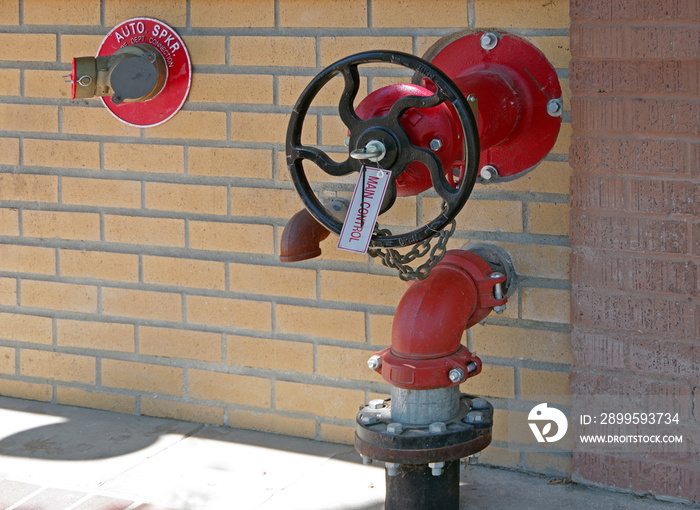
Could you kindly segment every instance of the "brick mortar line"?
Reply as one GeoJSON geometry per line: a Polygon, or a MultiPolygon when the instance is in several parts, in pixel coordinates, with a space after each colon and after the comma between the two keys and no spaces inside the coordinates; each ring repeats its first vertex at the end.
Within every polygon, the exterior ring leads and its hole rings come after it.
{"type": "MultiPolygon", "coordinates": [[[[247,337],[317,346],[336,347],[359,351],[372,352],[389,345],[385,343],[374,344],[291,333],[255,331],[241,335],[247,337]]],[[[149,356],[138,353],[138,336],[135,332],[135,351],[120,351],[83,347],[76,347],[54,343],[49,344],[22,340],[6,340],[0,339],[0,346],[14,348],[32,348],[42,350],[52,350],[58,348],[62,352],[79,355],[110,357],[124,357],[130,360],[138,360],[140,356],[149,356]]],[[[527,330],[571,334],[570,328],[553,328],[562,323],[544,323],[536,321],[527,321],[531,324],[520,325],[489,323],[488,324],[527,330]]],[[[133,326],[137,329],[143,327],[173,329],[172,326],[156,321],[142,321],[125,318],[121,321],[115,320],[104,321],[99,323],[104,325],[111,324],[122,324],[133,326]]],[[[187,324],[187,327],[175,328],[179,330],[224,335],[233,337],[242,336],[238,333],[226,331],[211,325],[187,324]]],[[[64,317],[29,314],[24,311],[19,311],[14,315],[26,315],[32,317],[41,317],[51,319],[55,322],[62,320],[94,322],[93,317],[84,315],[64,317]]],[[[216,362],[209,362],[187,358],[167,358],[174,360],[230,365],[235,365],[226,361],[216,362]]],[[[682,339],[677,342],[685,345],[689,340],[682,339]]],[[[0,310],[3,313],[13,313],[13,311],[0,310]]],[[[649,338],[659,338],[652,334],[649,338]]],[[[589,332],[595,334],[595,330],[589,332]]]]}
{"type": "MultiPolygon", "coordinates": [[[[197,323],[181,320],[175,321],[153,318],[136,317],[124,315],[100,314],[89,312],[78,312],[70,310],[22,306],[0,305],[0,313],[19,313],[25,315],[104,322],[127,323],[132,324],[149,325],[182,329],[188,325],[195,329],[206,331],[224,332],[232,334],[251,336],[263,336],[268,339],[270,334],[279,334],[271,330],[259,330],[205,323],[197,323]]],[[[285,298],[281,296],[261,296],[263,299],[257,299],[258,295],[244,295],[238,298],[220,291],[213,293],[206,292],[186,294],[192,297],[210,297],[245,301],[293,306],[323,310],[332,310],[352,312],[368,312],[374,315],[394,315],[396,305],[379,305],[358,303],[354,302],[303,300],[296,298],[285,298]]],[[[124,290],[149,291],[149,289],[118,287],[109,288],[120,288],[124,290]]],[[[162,291],[152,291],[176,295],[181,294],[181,291],[166,292],[162,291]]],[[[304,334],[286,333],[290,335],[304,336],[304,334]]]]}
{"type": "Polygon", "coordinates": [[[485,325],[507,326],[522,329],[530,329],[534,330],[559,333],[570,334],[573,328],[571,324],[566,323],[539,321],[518,318],[516,319],[504,318],[489,316],[482,323],[485,325]]]}
{"type": "MultiPolygon", "coordinates": [[[[52,238],[41,238],[10,236],[0,236],[0,244],[41,248],[47,248],[157,256],[198,260],[204,260],[290,268],[309,269],[392,276],[397,276],[396,271],[367,259],[363,262],[351,262],[332,260],[311,260],[288,264],[280,261],[276,255],[257,253],[235,252],[224,252],[212,250],[196,250],[178,246],[164,246],[95,241],[87,241],[52,238]]],[[[480,231],[458,231],[453,238],[457,240],[493,240],[499,242],[519,243],[525,246],[550,246],[570,248],[568,237],[537,234],[507,233],[493,237],[490,232],[480,231]]],[[[222,222],[236,224],[240,222],[222,222]]],[[[249,223],[239,223],[245,226],[249,223]]]]}
{"type": "Polygon", "coordinates": [[[699,18],[698,20],[688,19],[671,19],[665,20],[659,19],[643,20],[645,19],[611,20],[606,20],[593,18],[575,17],[571,17],[571,29],[584,29],[615,28],[619,29],[628,28],[634,29],[641,28],[660,28],[664,29],[669,28],[685,28],[697,31],[699,18]]]}
{"type": "MultiPolygon", "coordinates": [[[[193,186],[222,187],[229,189],[227,196],[231,195],[234,189],[260,189],[290,191],[296,192],[291,181],[272,179],[243,178],[219,176],[203,176],[195,174],[175,173],[157,173],[114,170],[89,170],[77,168],[38,166],[22,166],[26,171],[18,173],[14,165],[0,165],[0,175],[53,176],[60,178],[67,177],[71,178],[134,182],[141,182],[145,185],[150,183],[163,184],[177,184],[193,186]]],[[[473,190],[468,200],[496,200],[528,203],[533,202],[568,203],[570,195],[551,192],[513,191],[499,189],[497,186],[489,187],[484,185],[484,189],[473,190]]],[[[97,205],[68,204],[57,202],[40,202],[44,204],[56,203],[66,207],[95,209],[105,213],[107,209],[157,211],[195,215],[222,216],[235,216],[227,211],[226,215],[222,214],[201,213],[160,209],[149,209],[145,207],[131,208],[97,205]]],[[[339,191],[352,192],[354,185],[350,183],[321,183],[315,182],[316,191],[339,191]]],[[[415,199],[439,198],[435,191],[428,190],[415,199]]],[[[673,181],[696,181],[695,176],[677,176],[673,181]]],[[[0,204],[5,203],[25,202],[31,206],[34,201],[10,200],[1,200],[0,204]]],[[[597,173],[578,172],[582,175],[602,175],[597,173]]],[[[654,178],[656,174],[648,176],[647,180],[654,178]]],[[[645,180],[643,175],[636,180],[645,180]]],[[[608,174],[612,177],[617,177],[617,174],[608,174]]],[[[270,217],[277,220],[286,218],[270,217]]]]}
{"type": "Polygon", "coordinates": [[[584,213],[591,217],[596,218],[635,219],[642,221],[670,221],[678,223],[686,222],[690,225],[698,216],[693,213],[685,213],[661,211],[656,212],[650,211],[640,211],[616,209],[604,209],[593,207],[579,208],[581,207],[571,206],[571,213],[584,213]]]}
{"type": "MultiPolygon", "coordinates": [[[[296,192],[291,181],[282,180],[219,176],[208,176],[188,173],[170,172],[145,172],[114,170],[88,169],[65,167],[34,166],[22,165],[23,172],[18,172],[16,165],[0,165],[0,175],[29,176],[49,176],[134,182],[169,184],[179,184],[195,186],[218,186],[222,187],[266,189],[292,191],[296,192]]],[[[340,191],[352,191],[354,185],[346,183],[330,183],[330,187],[336,187],[340,191]]],[[[90,207],[122,209],[118,207],[102,206],[85,206],[90,207]]],[[[0,202],[22,202],[11,200],[3,200],[0,202]]],[[[158,144],[167,147],[174,147],[169,144],[158,144]]],[[[205,213],[189,213],[193,214],[207,214],[205,213]]]]}
{"type": "Polygon", "coordinates": [[[636,301],[641,300],[653,299],[673,303],[671,302],[696,304],[700,296],[693,296],[691,297],[686,294],[664,295],[660,292],[656,292],[642,293],[636,292],[632,294],[629,289],[621,289],[608,288],[600,286],[583,286],[575,282],[572,286],[572,292],[586,293],[595,292],[600,297],[617,297],[628,298],[636,301]]]}
{"type": "MultiPolygon", "coordinates": [[[[413,27],[298,27],[282,25],[278,27],[224,27],[170,26],[182,37],[213,36],[230,37],[287,37],[291,38],[316,37],[338,38],[349,37],[413,37],[417,30],[413,27]]],[[[114,26],[92,25],[21,24],[17,25],[3,25],[3,34],[54,34],[58,36],[68,35],[105,36],[114,26]]],[[[507,27],[497,29],[520,37],[569,36],[569,28],[551,28],[507,27]]],[[[468,28],[479,30],[492,30],[492,26],[479,25],[475,23],[474,27],[458,25],[451,27],[420,27],[420,37],[443,37],[468,28]]],[[[658,24],[659,28],[696,28],[696,24],[690,23],[658,24]]],[[[611,26],[619,26],[623,28],[656,28],[656,25],[638,24],[619,24],[611,26]]],[[[582,28],[596,27],[596,25],[576,23],[571,27],[582,28]]]]}
{"type": "MultiPolygon", "coordinates": [[[[0,130],[0,138],[21,141],[27,139],[31,140],[89,142],[104,144],[115,144],[152,145],[177,148],[224,148],[274,151],[275,153],[286,152],[286,142],[252,142],[231,140],[227,141],[210,139],[205,140],[195,139],[161,138],[148,138],[128,136],[104,135],[92,135],[84,133],[75,134],[43,131],[18,131],[0,130]]],[[[347,151],[346,146],[317,144],[316,147],[327,152],[342,153],[347,151]]],[[[549,153],[543,161],[569,162],[568,154],[556,153],[549,153]]],[[[127,175],[143,173],[154,174],[154,172],[138,172],[122,170],[108,170],[114,172],[121,172],[127,175]]],[[[663,140],[662,138],[648,137],[641,137],[634,140],[663,140]]],[[[163,172],[163,174],[184,174],[184,172],[176,172],[163,172]]],[[[0,164],[0,168],[7,167],[12,167],[16,165],[0,164]]],[[[627,138],[623,133],[614,138],[627,138]]],[[[587,136],[585,138],[604,138],[606,137],[587,136]]],[[[209,177],[205,175],[192,174],[204,178],[209,177]]],[[[686,141],[680,136],[679,141],[686,141]]],[[[687,141],[696,141],[690,138],[687,141]]],[[[58,167],[62,169],[71,167],[58,167]]],[[[231,179],[235,177],[225,177],[231,179]]]]}
{"type": "Polygon", "coordinates": [[[668,100],[682,100],[686,102],[696,102],[692,97],[700,92],[700,86],[696,86],[697,90],[692,95],[687,91],[679,91],[667,92],[660,94],[643,91],[625,90],[612,90],[608,92],[589,92],[578,90],[572,90],[576,99],[599,99],[603,102],[609,99],[614,101],[618,101],[626,99],[637,100],[641,99],[646,100],[655,100],[659,101],[668,100]]]}
{"type": "Polygon", "coordinates": [[[631,295],[632,291],[636,297],[643,299],[660,299],[666,301],[670,301],[687,302],[696,304],[700,304],[700,295],[697,291],[694,296],[685,292],[651,291],[642,291],[632,288],[626,288],[620,289],[598,285],[589,286],[577,285],[572,288],[572,291],[583,292],[595,291],[600,290],[601,292],[619,295],[631,295]]]}
{"type": "Polygon", "coordinates": [[[652,212],[640,210],[616,209],[611,207],[601,208],[593,206],[586,207],[571,207],[572,212],[584,213],[596,218],[615,218],[619,219],[628,218],[638,218],[642,214],[644,219],[651,220],[664,220],[680,222],[687,220],[693,220],[698,218],[698,213],[684,213],[665,211],[652,212]],[[599,214],[590,214],[591,212],[599,214]]]}
{"type": "MultiPolygon", "coordinates": [[[[666,385],[670,384],[683,389],[688,387],[688,382],[697,379],[691,375],[682,376],[674,374],[671,378],[667,372],[651,372],[647,370],[640,369],[636,370],[626,367],[622,368],[614,368],[616,378],[634,379],[635,383],[641,379],[650,386],[654,384],[661,383],[666,385]]],[[[604,376],[610,376],[611,372],[610,367],[602,367],[598,370],[592,369],[586,367],[582,369],[581,366],[575,366],[570,373],[604,376]]],[[[687,398],[691,405],[694,399],[691,393],[686,395],[679,395],[674,398],[680,397],[687,398]]],[[[696,429],[700,430],[700,424],[690,422],[696,429]]]]}
{"type": "MultiPolygon", "coordinates": [[[[478,354],[485,365],[494,366],[511,367],[520,369],[537,370],[560,373],[570,373],[572,368],[573,364],[543,361],[524,358],[505,358],[496,356],[484,355],[478,354]]],[[[517,374],[516,381],[521,377],[517,374]]]]}
{"type": "MultiPolygon", "coordinates": [[[[392,269],[368,262],[323,261],[304,261],[288,265],[278,261],[275,255],[252,253],[194,250],[178,247],[149,246],[129,244],[74,241],[53,239],[49,240],[40,238],[10,237],[0,236],[0,245],[4,245],[86,251],[153,256],[254,265],[262,265],[274,267],[332,271],[383,276],[397,276],[396,272],[392,269]]],[[[43,274],[20,271],[0,271],[9,276],[47,276],[43,274]]],[[[118,283],[120,280],[103,280],[118,283]]]]}
{"type": "MultiPolygon", "coordinates": [[[[268,302],[274,305],[285,305],[300,306],[308,308],[316,308],[366,312],[375,307],[385,310],[396,308],[394,304],[381,305],[338,300],[295,296],[272,294],[260,294],[252,292],[198,287],[190,287],[182,285],[165,284],[154,282],[132,282],[80,277],[66,277],[51,275],[22,275],[22,281],[58,283],[103,289],[117,289],[154,292],[183,295],[183,299],[187,297],[208,297],[261,302],[268,302]]],[[[568,279],[559,279],[536,277],[520,277],[517,283],[518,289],[537,289],[572,290],[571,284],[568,279]]],[[[16,276],[17,272],[5,271],[0,271],[0,276],[12,278],[16,276]]]]}
{"type": "MultiPolygon", "coordinates": [[[[356,379],[340,378],[316,374],[305,374],[288,371],[282,371],[255,369],[233,365],[223,366],[207,366],[196,363],[185,366],[165,363],[156,363],[134,360],[126,358],[102,357],[102,360],[120,361],[150,365],[184,369],[186,368],[205,371],[212,373],[234,375],[258,378],[272,381],[289,382],[321,387],[384,393],[389,393],[390,385],[386,383],[356,379]]],[[[128,396],[162,397],[160,395],[147,390],[134,390],[109,386],[100,386],[83,382],[24,375],[0,374],[0,379],[37,384],[43,384],[87,390],[94,390],[128,396]]],[[[257,407],[177,395],[162,395],[182,402],[206,405],[233,405],[243,409],[261,409],[257,407]]]]}
{"type": "MultiPolygon", "coordinates": [[[[581,164],[581,167],[573,169],[575,173],[574,178],[602,178],[615,179],[624,181],[644,183],[658,183],[663,177],[663,182],[700,184],[700,175],[690,173],[694,170],[689,168],[683,173],[676,171],[651,171],[647,172],[633,168],[623,171],[619,171],[607,169],[592,169],[586,168],[585,164],[581,164]]],[[[696,145],[700,150],[700,143],[696,145]]],[[[682,159],[688,161],[690,157],[682,159]]],[[[645,142],[650,141],[654,140],[645,140],[645,142]]],[[[597,140],[593,138],[589,140],[597,140]]]]}

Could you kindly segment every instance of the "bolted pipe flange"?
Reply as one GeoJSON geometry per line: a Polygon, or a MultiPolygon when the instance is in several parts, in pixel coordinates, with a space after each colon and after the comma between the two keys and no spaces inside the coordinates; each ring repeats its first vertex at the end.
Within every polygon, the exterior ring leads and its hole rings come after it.
{"type": "Polygon", "coordinates": [[[440,422],[418,425],[398,423],[391,413],[391,400],[385,401],[387,406],[379,410],[370,410],[363,406],[357,416],[355,446],[360,455],[380,461],[405,465],[424,465],[435,462],[445,462],[454,461],[471,455],[483,449],[490,443],[493,423],[493,408],[486,400],[471,395],[461,394],[458,411],[453,418],[440,422]],[[469,413],[479,413],[481,420],[476,422],[476,414],[467,420],[469,413]],[[471,403],[475,400],[480,409],[476,411],[471,403]]]}

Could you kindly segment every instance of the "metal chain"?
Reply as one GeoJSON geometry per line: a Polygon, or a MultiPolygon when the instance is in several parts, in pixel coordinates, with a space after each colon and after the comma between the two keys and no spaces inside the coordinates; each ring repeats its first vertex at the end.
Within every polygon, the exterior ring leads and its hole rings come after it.
{"type": "MultiPolygon", "coordinates": [[[[384,250],[380,248],[367,250],[369,255],[380,258],[383,265],[399,270],[399,279],[406,281],[411,280],[422,280],[428,277],[432,269],[444,257],[447,242],[454,232],[456,227],[456,222],[453,218],[449,224],[449,228],[435,233],[435,234],[412,247],[407,253],[402,255],[396,250],[391,248],[384,250]],[[430,251],[429,259],[415,269],[409,266],[409,263],[418,258],[425,256],[430,251]],[[431,241],[437,237],[437,243],[431,248],[431,241]]],[[[382,236],[392,235],[390,230],[376,228],[375,235],[382,236]]]]}

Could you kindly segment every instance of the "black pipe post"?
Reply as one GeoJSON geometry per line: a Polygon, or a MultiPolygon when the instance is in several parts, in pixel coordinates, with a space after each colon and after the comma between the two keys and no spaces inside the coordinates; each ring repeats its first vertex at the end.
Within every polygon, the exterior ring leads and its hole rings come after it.
{"type": "Polygon", "coordinates": [[[385,510],[459,510],[459,502],[460,460],[446,461],[441,476],[434,476],[430,467],[426,464],[418,465],[403,464],[398,467],[396,475],[390,476],[387,470],[386,479],[386,491],[385,510]]]}

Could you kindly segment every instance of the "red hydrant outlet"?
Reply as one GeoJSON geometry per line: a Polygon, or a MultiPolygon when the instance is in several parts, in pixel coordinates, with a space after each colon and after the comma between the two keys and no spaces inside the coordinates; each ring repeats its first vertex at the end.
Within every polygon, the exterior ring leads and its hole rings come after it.
{"type": "Polygon", "coordinates": [[[481,360],[461,344],[462,333],[468,328],[483,320],[495,307],[504,305],[507,301],[501,289],[506,277],[502,274],[493,272],[488,263],[472,252],[461,250],[452,250],[447,252],[441,262],[436,265],[428,278],[411,284],[398,305],[393,324],[391,347],[376,353],[367,364],[382,375],[385,380],[399,388],[424,390],[442,388],[458,385],[481,371],[481,360]]]}

